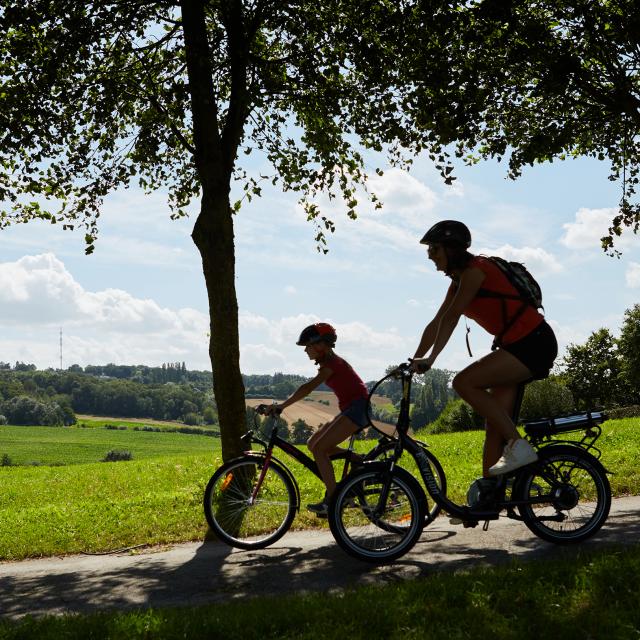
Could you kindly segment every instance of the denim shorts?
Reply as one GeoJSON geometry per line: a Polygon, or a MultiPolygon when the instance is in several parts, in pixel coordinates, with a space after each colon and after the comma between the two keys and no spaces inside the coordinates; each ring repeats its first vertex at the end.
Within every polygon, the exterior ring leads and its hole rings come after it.
{"type": "Polygon", "coordinates": [[[368,398],[362,397],[351,402],[339,415],[347,417],[355,423],[358,427],[363,428],[369,426],[370,422],[367,411],[368,398]]]}

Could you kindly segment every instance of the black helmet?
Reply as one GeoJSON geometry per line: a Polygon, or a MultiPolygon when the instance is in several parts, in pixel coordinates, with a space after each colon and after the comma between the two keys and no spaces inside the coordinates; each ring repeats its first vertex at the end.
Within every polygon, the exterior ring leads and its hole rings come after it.
{"type": "Polygon", "coordinates": [[[300,346],[305,346],[319,342],[324,342],[332,348],[335,344],[337,337],[336,331],[329,323],[318,323],[308,326],[302,331],[296,344],[300,346]]]}
{"type": "Polygon", "coordinates": [[[471,235],[467,226],[459,221],[449,220],[445,220],[437,223],[430,228],[423,237],[419,243],[424,244],[459,245],[466,249],[470,247],[471,243],[471,235]]]}

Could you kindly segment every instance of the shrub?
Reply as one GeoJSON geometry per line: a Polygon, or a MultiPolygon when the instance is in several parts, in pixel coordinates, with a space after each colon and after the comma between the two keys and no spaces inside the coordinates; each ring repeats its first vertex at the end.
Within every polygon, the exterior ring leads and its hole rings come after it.
{"type": "Polygon", "coordinates": [[[9,455],[5,453],[0,459],[0,466],[13,466],[13,463],[9,455]]]}
{"type": "Polygon", "coordinates": [[[126,461],[134,459],[130,451],[126,450],[115,450],[115,449],[107,452],[106,456],[100,461],[105,462],[126,461]]]}
{"type": "Polygon", "coordinates": [[[521,421],[554,416],[565,415],[574,411],[575,405],[572,392],[557,378],[552,376],[543,380],[537,380],[530,383],[526,386],[525,393],[520,413],[521,421]]]}
{"type": "Polygon", "coordinates": [[[198,414],[194,412],[189,412],[184,415],[184,420],[183,420],[186,425],[194,426],[202,424],[202,417],[198,414]]]}
{"type": "Polygon", "coordinates": [[[0,425],[4,425],[8,424],[8,420],[7,419],[4,415],[0,415],[0,425]]]}
{"type": "Polygon", "coordinates": [[[483,427],[484,419],[472,410],[472,409],[462,398],[449,401],[440,415],[436,420],[427,427],[429,433],[446,433],[479,429],[483,427]]]}
{"type": "Polygon", "coordinates": [[[605,411],[610,419],[616,419],[631,418],[640,417],[640,405],[630,405],[628,406],[615,408],[605,411]]]}

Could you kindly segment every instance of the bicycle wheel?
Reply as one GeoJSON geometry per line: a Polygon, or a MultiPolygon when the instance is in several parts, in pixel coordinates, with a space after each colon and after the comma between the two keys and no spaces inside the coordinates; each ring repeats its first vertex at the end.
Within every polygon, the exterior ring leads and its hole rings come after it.
{"type": "Polygon", "coordinates": [[[425,495],[420,485],[406,470],[396,467],[391,476],[385,467],[377,466],[377,468],[357,470],[339,484],[329,506],[328,520],[333,535],[340,547],[349,554],[361,560],[376,563],[389,562],[403,555],[413,547],[422,533],[425,520],[425,495]],[[386,505],[379,505],[382,490],[389,484],[386,505]]]}
{"type": "Polygon", "coordinates": [[[285,470],[277,463],[271,460],[260,485],[256,490],[264,465],[264,457],[243,457],[228,462],[216,471],[209,481],[204,494],[204,509],[207,522],[218,538],[229,545],[244,549],[257,549],[266,547],[281,538],[290,527],[295,516],[297,505],[296,493],[293,485],[285,470]]]}
{"type": "MultiPolygon", "coordinates": [[[[441,464],[434,454],[422,443],[418,441],[417,442],[425,452],[432,470],[436,483],[443,495],[446,495],[446,476],[441,464]]],[[[395,449],[395,444],[392,440],[380,444],[365,456],[365,460],[370,460],[381,461],[387,458],[395,449]]],[[[429,500],[428,494],[425,494],[425,526],[434,521],[441,511],[441,507],[434,502],[429,500]]]]}
{"type": "Polygon", "coordinates": [[[539,451],[540,460],[519,477],[515,491],[518,499],[532,502],[517,507],[526,525],[534,534],[547,541],[559,544],[577,543],[595,534],[605,522],[611,506],[611,489],[604,468],[593,456],[576,447],[559,445],[539,451]]]}

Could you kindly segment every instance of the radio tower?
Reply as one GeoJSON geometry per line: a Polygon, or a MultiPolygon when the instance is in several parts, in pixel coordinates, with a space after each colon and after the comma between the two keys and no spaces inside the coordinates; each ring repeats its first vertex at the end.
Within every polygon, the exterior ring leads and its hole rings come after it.
{"type": "Polygon", "coordinates": [[[62,328],[60,328],[59,342],[60,344],[60,369],[62,372],[63,364],[63,355],[62,336],[62,328]]]}

